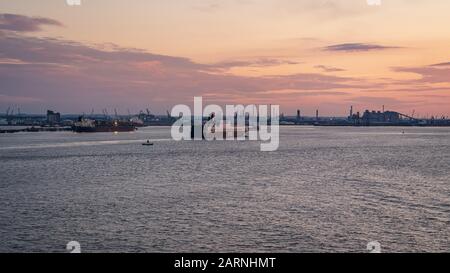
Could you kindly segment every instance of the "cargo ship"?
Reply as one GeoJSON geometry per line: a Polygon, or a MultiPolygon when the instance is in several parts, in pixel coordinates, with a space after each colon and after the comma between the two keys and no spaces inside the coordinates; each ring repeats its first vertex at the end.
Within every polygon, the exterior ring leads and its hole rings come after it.
{"type": "Polygon", "coordinates": [[[101,121],[93,120],[82,118],[81,117],[77,123],[76,121],[72,127],[74,132],[81,133],[86,133],[109,132],[132,132],[136,130],[136,126],[131,122],[115,120],[113,121],[107,120],[109,121],[101,121]]]}

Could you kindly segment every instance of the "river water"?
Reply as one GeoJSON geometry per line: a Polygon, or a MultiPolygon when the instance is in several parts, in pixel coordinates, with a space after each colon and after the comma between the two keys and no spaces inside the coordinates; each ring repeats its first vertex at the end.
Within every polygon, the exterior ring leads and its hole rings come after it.
{"type": "Polygon", "coordinates": [[[217,141],[213,142],[197,141],[176,142],[171,140],[169,127],[143,128],[135,133],[103,134],[77,134],[68,132],[0,134],[0,252],[64,252],[68,241],[79,241],[83,252],[364,252],[368,242],[379,241],[384,252],[450,252],[450,128],[353,128],[281,127],[280,149],[275,152],[261,152],[259,142],[217,141]],[[148,148],[140,144],[150,138],[155,145],[148,148]]]}

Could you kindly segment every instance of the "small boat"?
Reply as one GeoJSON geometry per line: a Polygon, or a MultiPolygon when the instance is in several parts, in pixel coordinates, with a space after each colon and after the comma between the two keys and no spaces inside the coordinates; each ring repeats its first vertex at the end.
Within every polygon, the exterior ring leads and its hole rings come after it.
{"type": "Polygon", "coordinates": [[[148,139],[147,142],[142,144],[144,146],[152,146],[155,144],[151,143],[148,139]]]}

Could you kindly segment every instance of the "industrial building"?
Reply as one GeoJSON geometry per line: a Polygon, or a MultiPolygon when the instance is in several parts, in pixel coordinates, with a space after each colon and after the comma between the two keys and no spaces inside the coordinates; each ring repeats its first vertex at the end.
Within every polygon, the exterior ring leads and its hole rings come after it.
{"type": "Polygon", "coordinates": [[[55,111],[48,110],[47,113],[47,124],[52,125],[59,124],[61,121],[61,114],[59,113],[53,112],[55,111]]]}

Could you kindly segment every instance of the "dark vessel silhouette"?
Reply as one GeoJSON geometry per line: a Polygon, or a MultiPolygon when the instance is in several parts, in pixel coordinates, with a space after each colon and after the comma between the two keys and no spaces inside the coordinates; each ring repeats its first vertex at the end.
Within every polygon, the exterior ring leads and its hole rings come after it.
{"type": "Polygon", "coordinates": [[[146,146],[153,146],[154,144],[155,143],[151,143],[150,140],[147,140],[146,142],[141,145],[146,146]]]}
{"type": "Polygon", "coordinates": [[[81,133],[86,133],[109,132],[132,132],[136,130],[136,126],[129,122],[116,120],[112,121],[106,120],[108,121],[101,121],[93,120],[82,118],[80,118],[79,121],[74,124],[72,128],[74,132],[81,133]]]}

